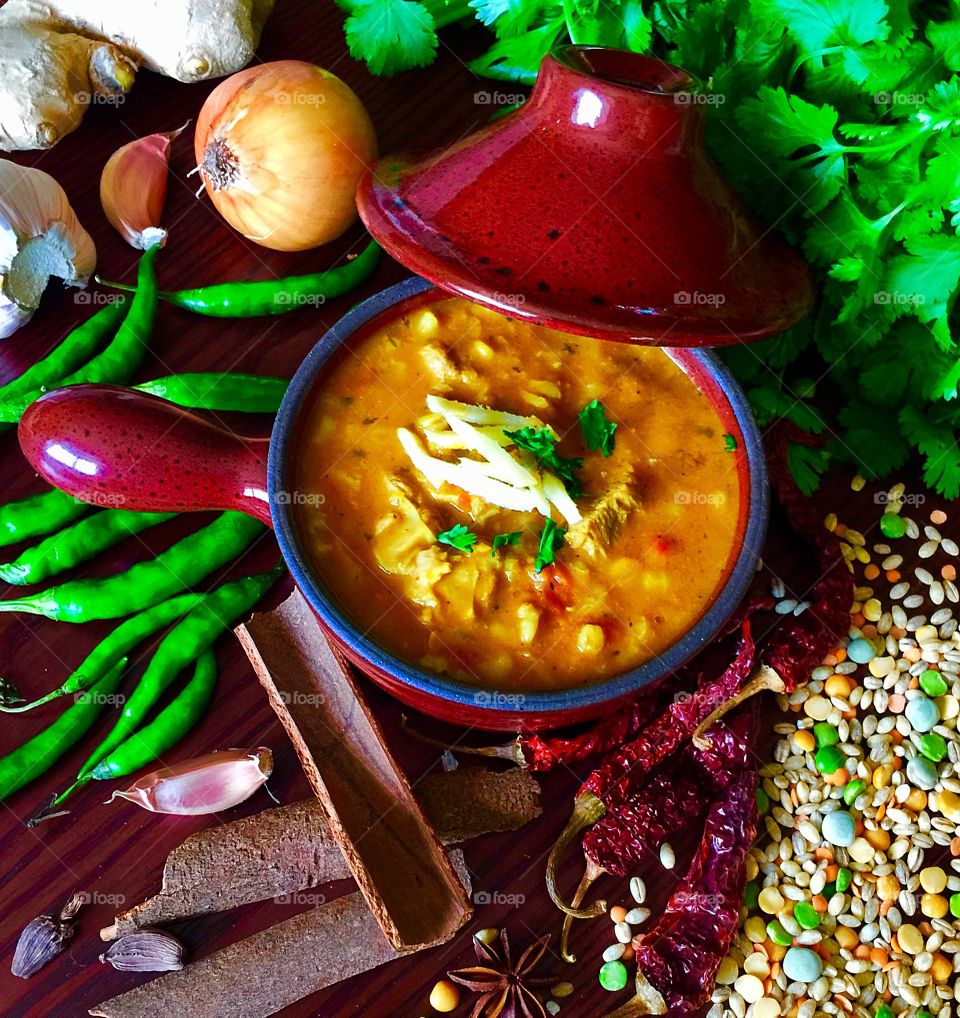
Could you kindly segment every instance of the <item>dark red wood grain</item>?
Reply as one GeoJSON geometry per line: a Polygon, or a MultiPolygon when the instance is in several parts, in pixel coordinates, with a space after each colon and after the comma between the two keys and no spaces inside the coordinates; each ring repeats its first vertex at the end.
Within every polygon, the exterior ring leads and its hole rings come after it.
{"type": "MultiPolygon", "coordinates": [[[[0,807],[0,1013],[6,1016],[81,1016],[91,1006],[141,982],[143,977],[115,972],[97,961],[102,948],[97,932],[118,910],[157,891],[165,855],[191,832],[219,822],[221,818],[168,818],[148,814],[125,802],[103,805],[107,789],[95,786],[76,798],[73,815],[27,831],[20,822],[54,789],[64,787],[85,755],[77,748],[46,776],[0,807]],[[12,978],[8,968],[19,932],[31,918],[58,905],[79,888],[94,896],[94,903],[82,912],[77,935],[64,954],[27,982],[12,978]]],[[[434,67],[392,79],[375,79],[346,55],[339,10],[329,1],[279,0],[260,49],[261,59],[298,58],[320,63],[345,79],[364,101],[378,130],[382,152],[451,141],[487,119],[492,105],[474,96],[497,94],[498,86],[471,76],[463,62],[484,44],[483,35],[455,29],[446,32],[434,67]]],[[[97,244],[99,272],[130,282],[137,258],[105,221],[97,198],[100,170],[113,149],[139,135],[172,129],[195,116],[213,84],[184,86],[145,72],[120,108],[92,108],[81,128],[50,152],[17,157],[56,176],[97,244]]],[[[174,371],[240,370],[290,376],[317,338],[354,302],[408,274],[387,259],[360,293],[284,317],[233,322],[202,319],[165,307],[160,314],[151,355],[140,374],[143,379],[174,371]]],[[[171,237],[157,264],[165,287],[311,271],[329,265],[357,244],[360,228],[323,250],[298,254],[271,253],[244,240],[221,220],[206,198],[196,199],[189,132],[174,145],[165,219],[171,237]]],[[[479,903],[473,929],[506,924],[516,943],[560,929],[543,887],[544,856],[563,824],[578,780],[564,770],[543,780],[545,816],[523,833],[483,838],[466,849],[479,903]]],[[[276,752],[273,792],[284,802],[309,794],[295,757],[237,643],[230,637],[219,644],[220,679],[215,702],[206,720],[171,756],[180,760],[217,748],[266,744],[276,752]]],[[[431,1013],[426,999],[433,984],[448,968],[471,963],[469,933],[446,947],[405,959],[316,995],[283,1012],[287,1016],[386,1015],[413,1018],[431,1013]]],[[[32,696],[57,686],[109,627],[92,624],[79,627],[5,614],[0,617],[0,671],[32,696]]],[[[45,352],[90,311],[89,294],[63,291],[54,284],[33,322],[0,346],[0,380],[13,377],[45,352]]],[[[308,899],[271,902],[182,924],[176,928],[195,956],[208,953],[311,906],[308,899]]],[[[600,950],[613,939],[608,921],[577,930],[576,947],[584,961],[571,968],[551,952],[551,969],[577,986],[561,1012],[568,1018],[603,1014],[620,995],[605,994],[595,982],[600,950]]],[[[396,753],[414,779],[438,764],[436,752],[411,742],[398,731],[399,707],[367,682],[364,687],[396,753]]],[[[125,544],[77,575],[114,571],[167,544],[190,524],[181,518],[125,544]]],[[[24,463],[12,432],[0,437],[0,500],[23,497],[41,487],[24,463]]],[[[55,717],[56,708],[27,717],[0,717],[0,751],[6,752],[55,717]]],[[[277,554],[272,537],[266,535],[242,565],[251,569],[271,565],[277,554]]],[[[804,553],[786,544],[771,554],[781,574],[790,577],[804,553]]],[[[659,900],[669,891],[674,878],[652,863],[645,875],[659,900]]],[[[271,805],[262,791],[223,819],[250,814],[271,805]]],[[[441,738],[454,732],[422,719],[417,723],[441,738]]],[[[615,882],[605,890],[621,901],[627,889],[615,882]]],[[[329,899],[347,888],[343,886],[322,889],[329,899]]]]}

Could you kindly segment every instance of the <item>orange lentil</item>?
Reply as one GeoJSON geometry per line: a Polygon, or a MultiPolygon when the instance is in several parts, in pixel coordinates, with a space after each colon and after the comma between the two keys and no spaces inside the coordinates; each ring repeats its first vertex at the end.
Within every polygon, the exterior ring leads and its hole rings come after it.
{"type": "Polygon", "coordinates": [[[919,677],[911,677],[909,684],[909,689],[915,689],[919,688],[919,677]]]}
{"type": "Polygon", "coordinates": [[[838,522],[833,532],[839,537],[843,537],[847,531],[847,525],[838,522]]]}
{"type": "Polygon", "coordinates": [[[890,633],[895,639],[901,639],[905,637],[907,632],[904,627],[896,626],[891,626],[890,633]]]}
{"type": "Polygon", "coordinates": [[[836,880],[839,872],[839,864],[834,863],[827,866],[825,870],[825,875],[828,882],[832,882],[836,880]]]}
{"type": "Polygon", "coordinates": [[[863,959],[869,958],[870,952],[870,947],[865,944],[859,944],[853,952],[856,958],[863,959]]]}
{"type": "Polygon", "coordinates": [[[952,839],[950,843],[950,853],[955,857],[960,857],[960,835],[952,839]]]}
{"type": "Polygon", "coordinates": [[[836,663],[840,663],[844,662],[847,658],[847,652],[846,647],[840,647],[833,653],[836,659],[836,663]]]}
{"type": "MultiPolygon", "coordinates": [[[[904,737],[902,733],[897,729],[893,729],[890,734],[891,740],[896,746],[902,744],[904,737]]],[[[902,758],[896,755],[892,763],[893,770],[898,770],[902,768],[902,758]]]]}
{"type": "MultiPolygon", "coordinates": [[[[819,860],[833,860],[833,853],[829,848],[821,846],[814,851],[814,857],[819,860]]],[[[960,837],[956,840],[960,841],[960,837]]]]}
{"type": "Polygon", "coordinates": [[[892,584],[898,582],[902,578],[899,570],[894,569],[886,570],[885,576],[888,582],[892,584]]]}
{"type": "Polygon", "coordinates": [[[859,628],[865,625],[865,619],[862,612],[858,611],[851,614],[851,624],[859,628]]]}
{"type": "Polygon", "coordinates": [[[919,647],[909,647],[902,652],[905,659],[913,663],[919,662],[922,656],[922,652],[919,647]]]}
{"type": "Polygon", "coordinates": [[[882,901],[879,907],[879,914],[885,917],[894,903],[894,899],[882,901]]]}
{"type": "Polygon", "coordinates": [[[893,950],[897,952],[902,953],[896,933],[893,933],[890,940],[891,946],[893,950]]]}
{"type": "Polygon", "coordinates": [[[877,629],[876,625],[872,623],[868,623],[863,626],[861,631],[863,636],[869,639],[872,639],[877,636],[877,629]]]}
{"type": "Polygon", "coordinates": [[[611,920],[615,923],[623,922],[627,914],[627,909],[617,904],[610,909],[609,913],[611,920]]]}
{"type": "Polygon", "coordinates": [[[957,577],[956,567],[952,564],[945,564],[941,570],[941,575],[944,580],[955,581],[957,577]]]}
{"type": "Polygon", "coordinates": [[[635,950],[631,943],[625,946],[625,950],[621,956],[621,960],[628,962],[633,960],[635,956],[635,950]]]}
{"type": "Polygon", "coordinates": [[[879,576],[880,572],[879,568],[874,564],[872,563],[865,568],[864,573],[865,579],[872,580],[879,576]]]}
{"type": "Polygon", "coordinates": [[[823,914],[827,912],[828,904],[826,897],[820,894],[812,896],[811,903],[818,913],[823,914]]]}
{"type": "Polygon", "coordinates": [[[886,814],[887,803],[885,802],[878,807],[875,819],[878,823],[881,821],[886,814]]]}
{"type": "Polygon", "coordinates": [[[931,512],[930,517],[931,522],[939,526],[947,521],[947,515],[942,509],[936,509],[931,512]]]}
{"type": "Polygon", "coordinates": [[[823,658],[822,663],[825,666],[833,667],[839,662],[835,653],[833,654],[828,654],[823,658]]]}
{"type": "Polygon", "coordinates": [[[864,824],[862,819],[858,818],[855,825],[855,832],[857,836],[862,836],[864,832],[864,824]]]}

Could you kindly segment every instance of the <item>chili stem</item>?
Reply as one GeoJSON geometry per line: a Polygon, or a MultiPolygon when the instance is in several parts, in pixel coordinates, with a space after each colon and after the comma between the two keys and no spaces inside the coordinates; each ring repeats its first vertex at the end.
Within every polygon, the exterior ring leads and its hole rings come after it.
{"type": "Polygon", "coordinates": [[[510,743],[493,746],[481,747],[474,747],[459,745],[452,745],[425,735],[410,726],[406,715],[402,715],[400,724],[403,731],[422,743],[436,747],[448,752],[484,756],[490,758],[504,759],[514,763],[523,768],[527,768],[527,762],[524,756],[519,737],[510,743]]]}
{"type": "MultiPolygon", "coordinates": [[[[584,873],[571,902],[571,906],[577,910],[580,906],[587,891],[599,877],[607,872],[588,857],[584,873]]],[[[576,956],[569,951],[569,938],[574,917],[571,913],[567,913],[564,918],[561,935],[561,955],[568,963],[576,963],[576,956]]]]}
{"type": "Polygon", "coordinates": [[[780,675],[768,665],[762,664],[737,693],[717,708],[697,726],[691,738],[697,748],[703,750],[709,748],[710,739],[704,735],[709,728],[739,704],[760,692],[767,691],[783,693],[786,687],[780,675]]]}
{"type": "Polygon", "coordinates": [[[588,909],[579,909],[562,899],[556,885],[556,873],[558,864],[566,850],[578,835],[605,815],[606,808],[601,800],[589,791],[579,793],[575,803],[574,810],[566,827],[552,848],[548,858],[546,870],[546,884],[548,892],[555,905],[565,913],[573,918],[592,919],[604,914],[607,908],[606,900],[598,900],[588,909]]]}
{"type": "Polygon", "coordinates": [[[604,1018],[636,1018],[647,1015],[661,1015],[667,1013],[666,1003],[661,993],[654,988],[638,968],[636,975],[635,990],[635,996],[613,1012],[608,1013],[604,1018]]]}

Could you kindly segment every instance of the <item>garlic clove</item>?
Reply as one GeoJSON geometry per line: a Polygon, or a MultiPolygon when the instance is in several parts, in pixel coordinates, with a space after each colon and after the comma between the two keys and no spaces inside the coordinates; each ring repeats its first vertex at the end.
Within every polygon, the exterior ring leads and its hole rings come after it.
{"type": "Polygon", "coordinates": [[[272,753],[267,747],[261,747],[252,750],[234,749],[211,753],[168,768],[162,768],[144,776],[124,791],[115,791],[108,802],[120,797],[153,812],[177,815],[199,815],[217,812],[230,808],[246,800],[271,776],[273,764],[272,753]]]}
{"type": "Polygon", "coordinates": [[[184,125],[175,131],[153,134],[124,145],[110,156],[102,172],[100,184],[101,202],[108,220],[127,242],[136,249],[144,250],[165,240],[168,232],[159,225],[167,186],[169,153],[172,142],[188,125],[184,125]]]}
{"type": "Polygon", "coordinates": [[[96,250],[92,239],[79,223],[63,189],[51,176],[37,169],[19,166],[7,160],[0,160],[0,339],[8,336],[31,318],[51,277],[56,275],[68,285],[84,286],[96,267],[96,250]]]}

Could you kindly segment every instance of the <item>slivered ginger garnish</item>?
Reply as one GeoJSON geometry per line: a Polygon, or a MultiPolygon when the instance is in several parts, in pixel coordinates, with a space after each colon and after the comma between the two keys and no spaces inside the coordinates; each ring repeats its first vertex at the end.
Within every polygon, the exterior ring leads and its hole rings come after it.
{"type": "Polygon", "coordinates": [[[462,450],[475,456],[459,456],[454,462],[431,455],[424,447],[420,438],[409,429],[400,428],[397,433],[402,446],[414,465],[435,489],[446,482],[505,510],[537,512],[549,520],[552,504],[569,525],[579,522],[582,516],[561,480],[547,469],[528,450],[517,447],[507,432],[527,428],[542,429],[555,436],[553,431],[536,417],[519,415],[429,395],[427,399],[427,408],[447,425],[445,430],[424,426],[424,438],[435,448],[445,450],[462,450]]]}

